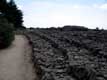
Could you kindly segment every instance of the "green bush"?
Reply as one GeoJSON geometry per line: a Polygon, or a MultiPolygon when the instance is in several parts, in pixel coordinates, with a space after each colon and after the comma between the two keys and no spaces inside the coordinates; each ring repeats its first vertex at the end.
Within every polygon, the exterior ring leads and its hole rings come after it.
{"type": "Polygon", "coordinates": [[[13,30],[13,25],[9,23],[8,22],[4,17],[0,16],[0,49],[8,47],[14,39],[14,31],[13,33],[14,28],[13,30]]]}

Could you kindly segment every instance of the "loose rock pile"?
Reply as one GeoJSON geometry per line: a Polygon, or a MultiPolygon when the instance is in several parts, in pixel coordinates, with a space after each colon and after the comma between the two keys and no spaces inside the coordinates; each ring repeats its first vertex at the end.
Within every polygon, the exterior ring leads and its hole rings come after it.
{"type": "Polygon", "coordinates": [[[40,77],[41,80],[107,80],[107,31],[91,31],[93,30],[85,31],[66,31],[58,29],[33,29],[27,31],[26,35],[32,45],[33,49],[32,59],[35,67],[39,66],[38,69],[39,69],[37,72],[40,77]]]}

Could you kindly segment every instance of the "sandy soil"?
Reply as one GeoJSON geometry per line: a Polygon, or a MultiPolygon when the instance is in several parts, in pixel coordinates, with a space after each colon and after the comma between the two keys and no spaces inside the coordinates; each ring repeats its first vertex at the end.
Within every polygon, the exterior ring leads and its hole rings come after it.
{"type": "Polygon", "coordinates": [[[12,45],[8,48],[0,51],[0,80],[34,80],[35,76],[31,61],[30,60],[31,47],[29,45],[27,40],[24,36],[20,35],[17,35],[16,34],[15,39],[12,45]]]}

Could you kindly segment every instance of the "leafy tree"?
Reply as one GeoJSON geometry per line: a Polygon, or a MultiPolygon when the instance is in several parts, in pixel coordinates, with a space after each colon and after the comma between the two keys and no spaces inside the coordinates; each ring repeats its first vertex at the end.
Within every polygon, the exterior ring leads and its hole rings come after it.
{"type": "Polygon", "coordinates": [[[14,24],[15,28],[19,28],[22,27],[23,19],[23,15],[21,11],[21,10],[18,9],[14,1],[15,0],[10,0],[10,2],[8,4],[8,9],[6,13],[6,16],[9,21],[10,22],[14,24]]]}
{"type": "Polygon", "coordinates": [[[96,27],[96,31],[100,30],[98,29],[100,28],[96,27]]]}
{"type": "Polygon", "coordinates": [[[15,28],[17,29],[18,28],[23,28],[23,16],[22,11],[18,9],[17,5],[15,4],[14,0],[10,0],[8,3],[7,0],[0,0],[0,12],[6,17],[4,18],[8,18],[6,19],[11,23],[13,23],[15,28]]]}
{"type": "Polygon", "coordinates": [[[7,3],[6,0],[0,0],[0,12],[4,13],[5,12],[7,7],[7,3]]]}

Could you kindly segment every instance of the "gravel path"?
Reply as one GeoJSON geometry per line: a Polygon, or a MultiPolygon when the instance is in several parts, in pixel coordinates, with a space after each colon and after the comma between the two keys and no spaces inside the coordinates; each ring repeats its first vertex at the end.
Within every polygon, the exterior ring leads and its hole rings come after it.
{"type": "Polygon", "coordinates": [[[30,57],[31,49],[29,45],[28,46],[28,42],[27,40],[24,36],[20,35],[16,35],[15,38],[15,39],[12,45],[8,48],[0,51],[0,80],[34,80],[35,76],[31,61],[30,62],[30,57]]]}

